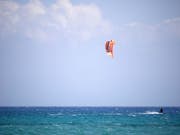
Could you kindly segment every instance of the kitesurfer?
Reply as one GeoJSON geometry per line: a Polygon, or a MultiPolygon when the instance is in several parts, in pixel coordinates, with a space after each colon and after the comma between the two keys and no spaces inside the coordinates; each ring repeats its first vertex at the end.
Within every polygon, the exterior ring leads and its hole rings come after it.
{"type": "Polygon", "coordinates": [[[163,113],[163,108],[161,106],[159,113],[163,113]]]}

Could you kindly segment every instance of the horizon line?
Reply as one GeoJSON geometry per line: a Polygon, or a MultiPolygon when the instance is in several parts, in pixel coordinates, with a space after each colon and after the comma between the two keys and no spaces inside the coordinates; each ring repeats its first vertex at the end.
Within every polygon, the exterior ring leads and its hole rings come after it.
{"type": "Polygon", "coordinates": [[[116,107],[121,108],[125,107],[123,108],[128,107],[133,107],[131,108],[140,107],[138,108],[143,107],[153,107],[157,108],[162,107],[180,107],[180,106],[172,105],[174,106],[168,106],[170,105],[166,106],[165,105],[159,106],[160,105],[156,106],[158,105],[150,106],[104,106],[106,105],[102,106],[94,106],[96,105],[92,106],[88,105],[89,106],[81,106],[77,105],[67,106],[63,105],[65,106],[45,106],[47,105],[41,106],[34,106],[36,105],[32,106],[25,106],[21,105],[17,106],[1,106],[0,104],[0,108],[7,107],[13,107],[11,108],[15,107],[13,108],[19,107],[26,108],[37,107],[41,108],[52,107],[57,108],[55,107],[59,108],[63,107],[62,108],[68,107],[67,108],[75,107],[73,108],[81,108],[79,107],[84,108],[82,107],[87,108],[85,107],[92,108],[97,108],[95,107],[99,108],[97,107],[101,108],[102,107],[107,108],[111,108],[111,107],[115,108],[116,107]]]}

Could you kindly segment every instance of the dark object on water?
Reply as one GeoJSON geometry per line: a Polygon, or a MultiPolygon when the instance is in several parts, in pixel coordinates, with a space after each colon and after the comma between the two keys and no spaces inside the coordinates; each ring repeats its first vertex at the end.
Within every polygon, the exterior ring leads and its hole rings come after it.
{"type": "Polygon", "coordinates": [[[163,108],[161,106],[159,113],[163,113],[163,108]]]}

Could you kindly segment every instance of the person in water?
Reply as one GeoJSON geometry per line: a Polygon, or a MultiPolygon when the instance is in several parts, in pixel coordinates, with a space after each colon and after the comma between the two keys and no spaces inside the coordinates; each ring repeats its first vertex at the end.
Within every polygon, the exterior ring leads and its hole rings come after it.
{"type": "Polygon", "coordinates": [[[159,113],[163,113],[163,108],[161,106],[159,113]]]}

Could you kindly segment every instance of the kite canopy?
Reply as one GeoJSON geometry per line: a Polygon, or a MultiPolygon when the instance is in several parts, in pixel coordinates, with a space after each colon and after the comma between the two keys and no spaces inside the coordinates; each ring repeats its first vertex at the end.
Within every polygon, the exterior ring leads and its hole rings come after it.
{"type": "Polygon", "coordinates": [[[111,41],[106,41],[105,46],[105,48],[107,55],[111,56],[113,59],[113,46],[115,45],[115,41],[113,40],[109,40],[111,41]]]}

